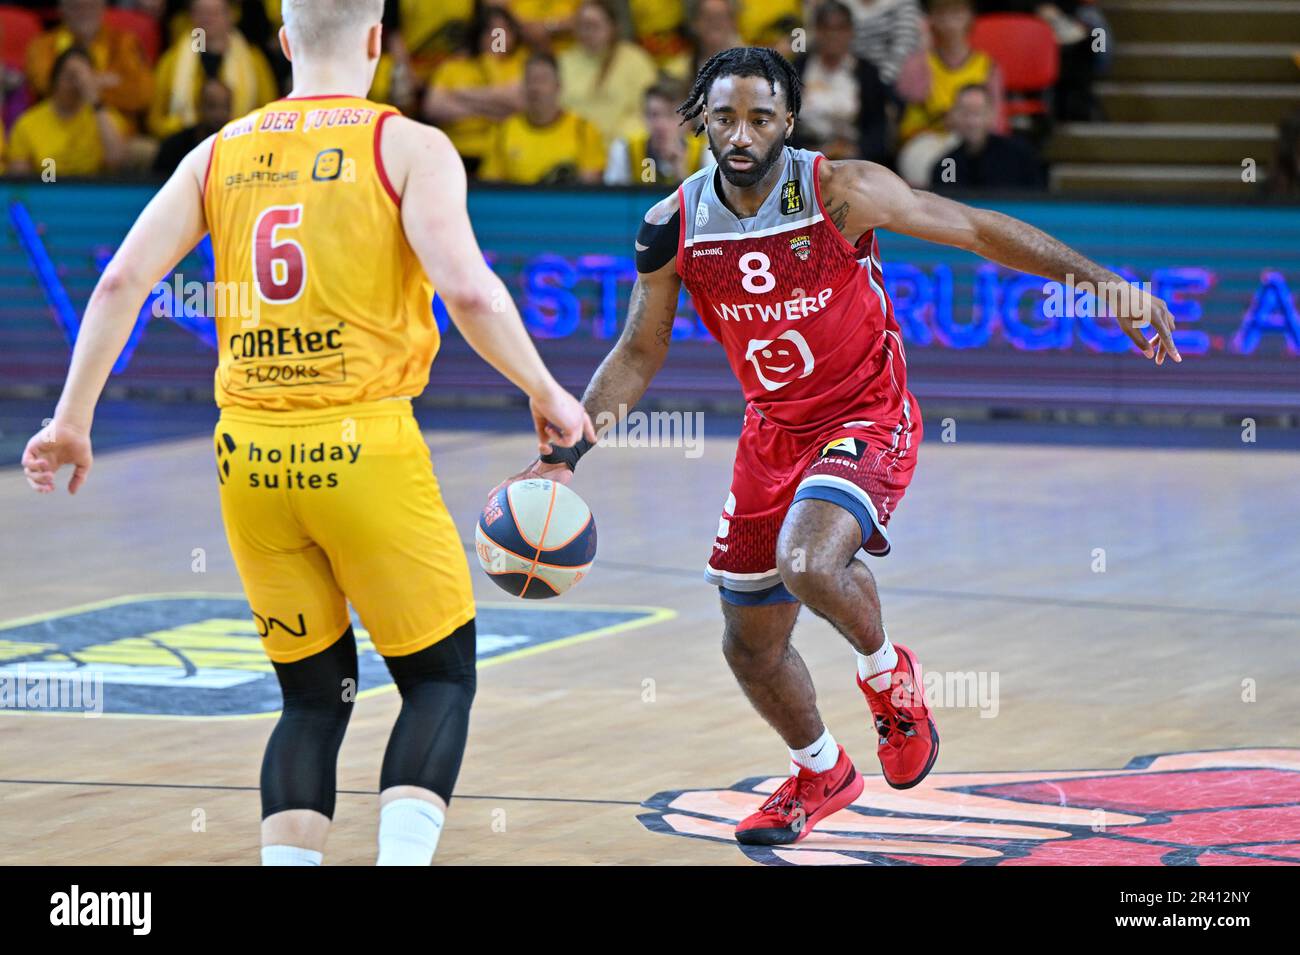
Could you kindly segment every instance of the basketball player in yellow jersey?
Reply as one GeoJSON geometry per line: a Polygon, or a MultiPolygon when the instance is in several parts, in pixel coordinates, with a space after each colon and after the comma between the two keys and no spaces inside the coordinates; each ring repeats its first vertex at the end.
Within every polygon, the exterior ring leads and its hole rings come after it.
{"type": "Polygon", "coordinates": [[[263,863],[319,865],[334,809],[336,761],[356,689],[357,655],[346,602],[354,605],[402,694],[402,707],[385,753],[380,783],[379,864],[429,864],[462,759],[475,683],[474,603],[463,547],[442,501],[409,401],[425,388],[439,339],[431,312],[432,278],[460,332],[477,352],[529,396],[541,451],[596,437],[582,407],[548,374],[500,280],[487,268],[469,222],[462,162],[442,133],[365,99],[381,53],[381,0],[284,0],[281,44],[293,64],[294,93],[230,124],[195,150],[145,209],[100,279],[88,306],[53,422],[30,440],[22,461],[28,481],[38,492],[51,493],[59,467],[72,464],[71,493],[84,484],[92,463],[89,435],[97,398],[152,286],[210,231],[219,283],[247,283],[256,304],[253,315],[219,316],[215,451],[224,524],[253,614],[283,691],[284,709],[267,745],[261,773],[263,863]]]}

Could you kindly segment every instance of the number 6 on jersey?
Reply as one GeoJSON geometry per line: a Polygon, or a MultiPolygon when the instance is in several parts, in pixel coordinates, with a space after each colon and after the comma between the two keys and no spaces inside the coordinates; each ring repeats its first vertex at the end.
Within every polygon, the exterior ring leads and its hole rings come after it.
{"type": "Polygon", "coordinates": [[[299,204],[271,207],[263,211],[256,221],[253,232],[253,256],[255,287],[260,298],[270,304],[290,304],[300,297],[306,285],[307,264],[302,246],[292,238],[278,238],[279,230],[299,227],[301,223],[303,206],[299,204]]]}

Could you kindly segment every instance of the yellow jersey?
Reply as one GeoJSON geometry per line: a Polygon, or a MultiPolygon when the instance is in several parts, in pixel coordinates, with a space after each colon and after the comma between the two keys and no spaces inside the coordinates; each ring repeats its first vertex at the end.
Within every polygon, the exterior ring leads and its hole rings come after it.
{"type": "Polygon", "coordinates": [[[706,138],[702,135],[698,136],[692,135],[687,137],[683,168],[672,170],[657,168],[648,163],[649,155],[649,133],[644,131],[628,139],[628,153],[630,180],[633,184],[644,183],[678,184],[703,167],[706,138]]]}
{"type": "Polygon", "coordinates": [[[929,94],[923,102],[909,104],[904,111],[899,128],[900,139],[905,141],[924,131],[941,131],[945,128],[944,119],[953,106],[960,91],[970,85],[984,85],[990,81],[994,67],[992,59],[982,51],[973,50],[966,60],[955,68],[948,66],[934,51],[927,55],[931,79],[929,94]]]}
{"type": "MultiPolygon", "coordinates": [[[[47,99],[23,112],[14,125],[10,135],[9,156],[11,161],[15,159],[26,161],[34,173],[43,173],[46,161],[51,162],[53,171],[59,176],[93,176],[104,172],[104,152],[95,111],[88,103],[70,118],[64,118],[57,112],[51,99],[47,99]]],[[[125,119],[113,109],[104,107],[119,133],[126,136],[129,126],[125,119]]]]}
{"type": "Polygon", "coordinates": [[[737,19],[738,32],[745,41],[754,45],[770,45],[773,41],[773,34],[778,24],[792,23],[803,24],[803,12],[800,0],[746,0],[739,12],[737,19]]]}
{"type": "Polygon", "coordinates": [[[478,171],[478,178],[487,181],[499,181],[518,184],[564,184],[578,181],[581,173],[599,174],[603,172],[607,155],[605,146],[596,128],[585,119],[566,111],[548,126],[533,126],[522,113],[513,115],[496,127],[491,147],[478,171]]]}
{"type": "Polygon", "coordinates": [[[219,351],[214,390],[218,406],[273,411],[299,410],[418,395],[425,388],[440,339],[431,308],[433,288],[407,240],[401,222],[400,199],[385,174],[379,147],[383,124],[397,109],[349,95],[277,100],[227,125],[216,135],[204,186],[204,205],[213,247],[216,280],[212,294],[219,351]]]}
{"type": "MultiPolygon", "coordinates": [[[[445,61],[434,71],[431,82],[433,86],[451,90],[504,86],[522,83],[528,53],[520,47],[510,54],[482,54],[475,57],[457,56],[445,61]]],[[[491,147],[495,122],[483,116],[474,116],[455,121],[442,128],[462,156],[482,159],[491,147]]]]}
{"type": "Polygon", "coordinates": [[[518,20],[525,22],[537,22],[563,20],[573,17],[581,5],[581,0],[509,0],[505,5],[518,20]]]}
{"type": "Polygon", "coordinates": [[[649,53],[660,66],[688,48],[683,34],[685,25],[685,0],[629,0],[628,6],[637,43],[649,53]]]}

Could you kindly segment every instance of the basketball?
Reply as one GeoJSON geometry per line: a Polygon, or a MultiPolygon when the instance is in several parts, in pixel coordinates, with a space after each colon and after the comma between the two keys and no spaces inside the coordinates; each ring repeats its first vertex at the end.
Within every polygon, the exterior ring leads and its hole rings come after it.
{"type": "Polygon", "coordinates": [[[546,479],[529,479],[514,482],[498,490],[485,507],[476,527],[476,552],[482,568],[499,587],[516,596],[528,599],[554,598],[569,590],[589,572],[596,553],[596,526],[589,508],[579,495],[562,484],[546,479]]]}

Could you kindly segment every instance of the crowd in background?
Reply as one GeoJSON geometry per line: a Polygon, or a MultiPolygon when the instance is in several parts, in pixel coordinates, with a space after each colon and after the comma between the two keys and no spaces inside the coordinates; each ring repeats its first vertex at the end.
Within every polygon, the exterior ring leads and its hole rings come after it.
{"type": "MultiPolygon", "coordinates": [[[[387,0],[385,12],[385,49],[370,97],[447,131],[472,175],[482,180],[523,184],[673,184],[713,161],[704,138],[678,122],[677,109],[700,65],[716,52],[739,44],[774,47],[795,64],[806,86],[794,143],[839,158],[863,158],[890,165],[917,187],[1037,189],[1047,181],[1038,150],[1053,120],[1087,121],[1098,116],[1090,85],[1099,65],[1091,33],[1103,21],[1090,0],[401,0],[387,0]],[[1013,124],[999,63],[970,44],[978,14],[1018,11],[1048,24],[1062,67],[1042,114],[1026,125],[1013,124]]],[[[188,151],[225,123],[289,91],[290,69],[279,48],[280,0],[124,0],[111,6],[104,0],[4,4],[39,11],[45,26],[4,74],[4,169],[13,174],[40,174],[51,159],[62,176],[172,171],[188,151]]]]}

